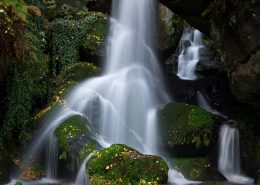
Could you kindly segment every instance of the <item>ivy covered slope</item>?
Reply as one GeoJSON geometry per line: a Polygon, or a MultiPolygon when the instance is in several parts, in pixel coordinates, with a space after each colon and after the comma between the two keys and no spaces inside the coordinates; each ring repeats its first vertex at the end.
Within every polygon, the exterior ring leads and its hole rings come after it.
{"type": "Polygon", "coordinates": [[[0,184],[8,180],[9,172],[9,168],[5,168],[16,161],[15,165],[19,165],[21,151],[24,143],[31,139],[34,131],[40,127],[39,120],[51,110],[55,110],[55,105],[62,106],[65,102],[65,96],[70,90],[74,86],[79,82],[88,78],[98,75],[100,71],[98,67],[91,63],[95,59],[91,56],[103,56],[103,41],[107,31],[107,16],[98,12],[90,12],[87,7],[88,1],[80,7],[73,8],[59,1],[49,0],[45,1],[37,0],[1,0],[0,5],[0,96],[0,146],[1,150],[0,155],[0,173],[0,184]],[[81,48],[85,48],[84,54],[81,54],[81,48]]]}
{"type": "Polygon", "coordinates": [[[168,175],[168,167],[165,161],[159,157],[155,156],[151,156],[142,154],[135,150],[125,145],[111,145],[110,147],[94,153],[94,155],[89,162],[87,167],[89,172],[91,185],[101,185],[105,184],[118,185],[123,185],[127,184],[136,185],[138,184],[143,185],[151,184],[155,185],[164,184],[167,182],[168,175]]]}

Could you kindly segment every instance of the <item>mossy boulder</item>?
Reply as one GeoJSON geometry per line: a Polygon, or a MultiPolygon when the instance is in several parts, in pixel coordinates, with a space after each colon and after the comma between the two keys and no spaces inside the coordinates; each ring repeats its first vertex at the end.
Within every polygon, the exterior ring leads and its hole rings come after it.
{"type": "Polygon", "coordinates": [[[66,165],[67,169],[71,171],[77,171],[78,168],[81,163],[85,158],[88,155],[93,152],[100,147],[98,143],[94,140],[91,137],[91,132],[88,124],[88,120],[80,115],[76,115],[69,118],[62,123],[55,131],[55,136],[56,136],[59,148],[59,159],[63,160],[63,161],[66,165]]]}
{"type": "Polygon", "coordinates": [[[155,156],[141,154],[140,152],[125,145],[114,145],[116,144],[110,146],[110,147],[94,153],[94,155],[88,164],[88,169],[90,177],[90,181],[92,185],[105,184],[113,184],[117,185],[132,184],[163,184],[167,182],[168,174],[168,167],[166,163],[162,158],[155,156]]]}
{"type": "Polygon", "coordinates": [[[216,167],[205,158],[177,158],[173,160],[173,164],[176,170],[180,172],[187,178],[191,180],[201,181],[210,180],[214,180],[219,179],[219,174],[216,167]]]}
{"type": "Polygon", "coordinates": [[[57,78],[58,84],[63,84],[66,82],[79,82],[88,78],[96,76],[100,73],[100,69],[91,63],[81,62],[69,66],[65,68],[57,78]]]}
{"type": "Polygon", "coordinates": [[[82,62],[80,62],[67,67],[63,70],[59,76],[58,75],[55,81],[57,88],[54,89],[52,93],[53,97],[60,97],[61,99],[65,99],[64,98],[78,83],[79,82],[89,78],[97,76],[100,72],[100,69],[94,65],[90,63],[82,62]]]}
{"type": "Polygon", "coordinates": [[[213,143],[216,138],[214,136],[214,130],[217,125],[216,122],[218,121],[214,115],[199,107],[194,106],[182,103],[169,103],[159,109],[158,114],[159,118],[160,130],[162,137],[162,141],[164,145],[168,148],[175,148],[179,146],[184,146],[183,148],[190,146],[191,149],[193,150],[197,148],[205,148],[209,146],[213,143]]]}

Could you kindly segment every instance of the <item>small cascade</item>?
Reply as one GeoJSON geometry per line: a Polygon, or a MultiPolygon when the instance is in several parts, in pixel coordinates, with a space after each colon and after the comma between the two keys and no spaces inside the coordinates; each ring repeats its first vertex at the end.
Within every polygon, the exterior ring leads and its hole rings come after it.
{"type": "Polygon", "coordinates": [[[93,155],[93,153],[89,154],[83,162],[77,174],[77,175],[74,185],[86,185],[90,184],[88,182],[88,177],[86,173],[87,173],[86,170],[86,166],[88,162],[91,158],[93,155]]]}
{"type": "Polygon", "coordinates": [[[234,183],[243,184],[253,184],[254,180],[250,178],[243,175],[241,171],[240,160],[240,152],[239,135],[239,131],[233,121],[229,121],[228,123],[233,123],[233,125],[228,124],[224,124],[221,126],[219,138],[219,157],[218,168],[221,173],[225,176],[227,180],[234,183]]]}
{"type": "Polygon", "coordinates": [[[227,119],[227,116],[226,116],[218,111],[212,108],[209,104],[207,100],[203,94],[201,92],[197,91],[197,102],[200,107],[215,115],[217,115],[226,119],[227,119]]]}
{"type": "Polygon", "coordinates": [[[49,179],[56,179],[57,175],[58,163],[58,148],[57,139],[54,134],[53,132],[52,132],[49,138],[49,141],[48,146],[46,152],[47,152],[46,157],[47,155],[46,173],[46,178],[49,179]]]}
{"type": "Polygon", "coordinates": [[[188,80],[196,80],[197,78],[196,74],[195,73],[196,66],[200,59],[200,50],[205,47],[204,46],[202,42],[202,36],[203,36],[201,32],[193,28],[186,28],[183,33],[180,43],[180,51],[178,59],[178,70],[177,74],[181,79],[188,80]]]}

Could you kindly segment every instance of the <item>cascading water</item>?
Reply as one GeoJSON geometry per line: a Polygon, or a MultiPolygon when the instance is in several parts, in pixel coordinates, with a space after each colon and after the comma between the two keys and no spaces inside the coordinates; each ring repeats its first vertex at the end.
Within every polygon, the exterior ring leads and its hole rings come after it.
{"type": "MultiPolygon", "coordinates": [[[[125,144],[147,154],[159,154],[156,144],[157,139],[156,124],[156,108],[160,105],[165,104],[171,100],[167,93],[162,77],[162,73],[153,50],[155,31],[154,27],[155,7],[155,2],[152,0],[123,0],[125,1],[114,0],[112,8],[112,17],[110,21],[110,35],[108,38],[107,52],[104,71],[102,76],[85,81],[76,87],[67,98],[66,105],[62,107],[40,136],[35,143],[39,144],[47,140],[52,137],[55,129],[65,119],[75,114],[79,114],[87,118],[96,135],[94,136],[103,147],[109,146],[109,143],[116,143],[125,144]]],[[[183,184],[188,183],[188,181],[182,181],[184,177],[172,169],[168,172],[171,177],[171,182],[175,182],[178,178],[178,183],[183,184]]],[[[49,154],[53,157],[47,156],[52,160],[57,158],[55,149],[51,149],[49,154]]],[[[53,167],[53,163],[47,164],[49,170],[53,167]]],[[[47,170],[47,174],[55,173],[47,170]]],[[[50,139],[51,142],[55,142],[55,139],[50,139]]],[[[38,144],[33,146],[37,148],[38,144]]]]}
{"type": "Polygon", "coordinates": [[[241,171],[240,162],[240,156],[239,135],[239,131],[236,127],[235,125],[231,125],[225,124],[221,126],[220,133],[220,137],[219,135],[220,141],[219,140],[220,145],[219,158],[218,167],[219,171],[228,179],[228,181],[240,184],[253,184],[254,180],[250,178],[243,175],[241,171]]]}
{"type": "Polygon", "coordinates": [[[212,108],[209,104],[207,100],[203,95],[201,92],[197,91],[197,102],[200,107],[215,115],[217,115],[226,119],[227,119],[227,116],[226,116],[218,111],[212,108]]]}
{"type": "Polygon", "coordinates": [[[196,80],[197,78],[195,72],[196,66],[200,59],[200,49],[204,47],[202,41],[202,34],[200,31],[196,30],[193,28],[186,28],[183,33],[180,43],[180,51],[178,59],[178,70],[177,74],[181,79],[190,80],[196,80]]]}
{"type": "Polygon", "coordinates": [[[92,153],[90,154],[89,154],[85,160],[83,162],[80,168],[78,173],[77,174],[77,175],[74,185],[88,185],[88,178],[86,174],[86,165],[93,155],[92,153]]]}

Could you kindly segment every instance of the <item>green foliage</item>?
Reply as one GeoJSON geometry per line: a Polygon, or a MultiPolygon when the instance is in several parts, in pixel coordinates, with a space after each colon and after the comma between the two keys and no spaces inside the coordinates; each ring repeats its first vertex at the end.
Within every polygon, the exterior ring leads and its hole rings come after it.
{"type": "Polygon", "coordinates": [[[19,181],[18,181],[14,184],[17,185],[23,185],[23,183],[19,181]]]}
{"type": "Polygon", "coordinates": [[[98,17],[98,21],[95,24],[92,30],[87,34],[83,37],[81,44],[81,50],[83,50],[89,55],[97,55],[104,56],[105,54],[105,49],[103,45],[104,41],[108,31],[108,27],[107,25],[108,19],[106,15],[102,14],[101,13],[98,17]]]}
{"type": "Polygon", "coordinates": [[[45,78],[47,71],[47,67],[48,59],[46,55],[44,55],[40,49],[41,44],[37,37],[32,34],[28,33],[25,35],[26,41],[26,53],[23,65],[15,64],[14,76],[9,89],[8,98],[8,104],[7,111],[3,125],[0,134],[0,138],[5,141],[4,145],[14,141],[18,143],[23,142],[27,131],[31,128],[30,123],[31,120],[32,106],[38,102],[34,101],[39,97],[46,95],[45,78]]]}
{"type": "MultiPolygon", "coordinates": [[[[0,7],[12,7],[12,10],[13,8],[15,14],[24,21],[26,21],[27,11],[27,7],[23,0],[1,0],[0,5],[0,7]]],[[[4,9],[0,9],[2,13],[4,12],[4,9]]]]}
{"type": "Polygon", "coordinates": [[[51,23],[51,28],[53,32],[53,46],[52,50],[53,54],[53,72],[54,74],[58,74],[61,70],[61,68],[65,68],[67,66],[77,63],[79,60],[79,53],[78,51],[79,47],[82,37],[92,29],[95,22],[96,22],[98,14],[92,13],[94,14],[91,14],[85,18],[77,21],[75,20],[60,19],[56,19],[52,22],[51,23]]]}
{"type": "Polygon", "coordinates": [[[108,148],[104,149],[99,152],[95,152],[94,156],[92,158],[89,162],[88,167],[89,173],[91,177],[91,182],[94,184],[102,184],[100,182],[98,183],[98,179],[105,179],[105,181],[112,181],[113,183],[117,182],[119,184],[141,184],[140,181],[144,181],[149,182],[153,184],[161,183],[165,183],[167,180],[167,175],[168,169],[167,165],[160,157],[152,156],[146,156],[131,148],[124,145],[112,145],[108,148]]]}
{"type": "Polygon", "coordinates": [[[214,127],[214,116],[210,113],[198,107],[181,103],[171,103],[162,108],[159,112],[159,119],[162,126],[163,133],[167,133],[165,137],[167,142],[170,146],[188,144],[194,143],[197,147],[204,146],[208,146],[210,143],[212,135],[212,130],[214,127]]]}
{"type": "Polygon", "coordinates": [[[207,179],[206,173],[206,169],[209,165],[206,159],[204,158],[178,158],[174,159],[174,166],[176,170],[180,172],[186,177],[191,180],[203,180],[207,179]]]}

